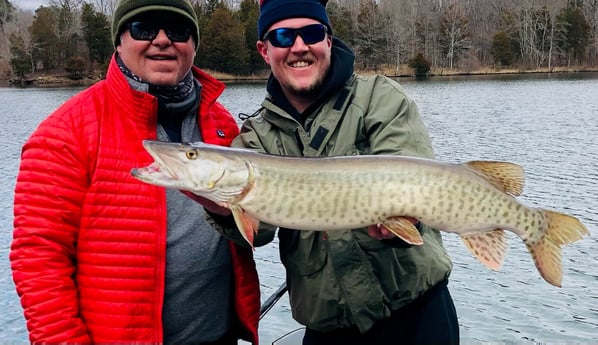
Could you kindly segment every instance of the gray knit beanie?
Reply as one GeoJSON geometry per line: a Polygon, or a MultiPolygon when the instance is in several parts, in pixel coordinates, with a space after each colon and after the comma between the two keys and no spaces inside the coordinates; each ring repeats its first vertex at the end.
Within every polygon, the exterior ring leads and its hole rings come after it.
{"type": "Polygon", "coordinates": [[[199,44],[199,32],[198,19],[193,7],[189,0],[120,0],[113,17],[112,26],[112,40],[115,47],[120,44],[119,40],[119,36],[122,32],[123,28],[128,21],[141,14],[152,12],[168,12],[182,16],[187,19],[193,24],[195,29],[192,33],[197,48],[199,44]]]}

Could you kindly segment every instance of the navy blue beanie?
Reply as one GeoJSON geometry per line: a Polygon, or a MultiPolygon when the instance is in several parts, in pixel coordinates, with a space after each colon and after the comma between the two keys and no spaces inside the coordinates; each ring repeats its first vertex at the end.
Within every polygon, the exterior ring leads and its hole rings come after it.
{"type": "Polygon", "coordinates": [[[260,14],[258,20],[258,38],[261,40],[272,25],[282,20],[292,18],[311,18],[316,20],[325,25],[328,29],[329,34],[332,34],[332,30],[325,7],[328,0],[260,0],[260,14]]]}

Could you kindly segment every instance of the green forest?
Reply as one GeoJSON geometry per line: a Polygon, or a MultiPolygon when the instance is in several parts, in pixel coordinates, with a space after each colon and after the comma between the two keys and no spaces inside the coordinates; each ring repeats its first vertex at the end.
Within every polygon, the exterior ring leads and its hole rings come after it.
{"type": "MultiPolygon", "coordinates": [[[[327,6],[334,35],[345,41],[357,53],[356,68],[361,71],[383,72],[388,75],[439,74],[455,71],[463,73],[506,71],[598,70],[598,0],[354,0],[329,0],[327,6]]],[[[49,5],[30,11],[21,10],[12,0],[0,0],[0,79],[22,80],[39,73],[63,74],[76,79],[95,72],[103,72],[114,50],[110,36],[111,19],[117,0],[50,0],[49,5]]],[[[201,68],[233,76],[263,77],[268,69],[254,48],[257,38],[256,25],[259,9],[258,0],[191,0],[199,17],[200,27],[200,44],[195,63],[201,68]]]]}

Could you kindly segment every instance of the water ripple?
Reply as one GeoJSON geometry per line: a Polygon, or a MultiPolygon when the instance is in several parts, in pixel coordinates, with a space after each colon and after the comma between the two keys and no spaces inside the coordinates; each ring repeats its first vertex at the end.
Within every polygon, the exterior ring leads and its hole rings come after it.
{"type": "MultiPolygon", "coordinates": [[[[508,253],[501,272],[490,271],[470,254],[456,235],[443,234],[445,245],[454,265],[449,287],[456,304],[463,344],[475,344],[598,343],[598,208],[598,122],[595,117],[598,112],[598,78],[580,80],[520,78],[497,80],[490,79],[453,81],[403,82],[405,89],[414,97],[429,128],[438,160],[460,162],[477,159],[504,160],[522,164],[526,175],[526,184],[520,200],[529,206],[547,208],[577,216],[587,227],[593,235],[563,249],[563,287],[559,289],[547,284],[539,275],[524,244],[513,233],[508,233],[508,253]]],[[[0,112],[6,126],[0,126],[0,153],[7,163],[0,166],[2,195],[12,195],[21,146],[29,134],[47,113],[77,90],[0,89],[3,106],[0,112]]],[[[10,275],[6,259],[0,262],[0,339],[7,343],[27,343],[23,317],[10,275]]],[[[255,254],[264,301],[277,289],[284,279],[285,271],[278,257],[278,247],[276,242],[256,249],[255,254]]],[[[286,294],[261,322],[260,333],[262,343],[266,344],[299,326],[292,318],[286,294]]],[[[230,85],[220,99],[234,113],[254,113],[265,93],[263,85],[230,85]]],[[[4,229],[12,229],[12,198],[2,198],[0,205],[0,220],[4,229]]],[[[0,256],[7,257],[11,235],[9,230],[0,233],[0,256]]]]}

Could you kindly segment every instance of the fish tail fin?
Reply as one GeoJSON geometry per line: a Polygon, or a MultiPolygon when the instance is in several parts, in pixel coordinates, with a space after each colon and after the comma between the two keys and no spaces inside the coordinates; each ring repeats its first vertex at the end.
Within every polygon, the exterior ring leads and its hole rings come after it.
{"type": "Polygon", "coordinates": [[[547,210],[541,210],[545,217],[546,221],[546,231],[543,237],[537,243],[531,244],[525,243],[541,276],[549,283],[557,287],[561,287],[562,274],[561,247],[572,243],[582,239],[584,235],[589,235],[589,231],[577,218],[558,212],[547,210]]]}

